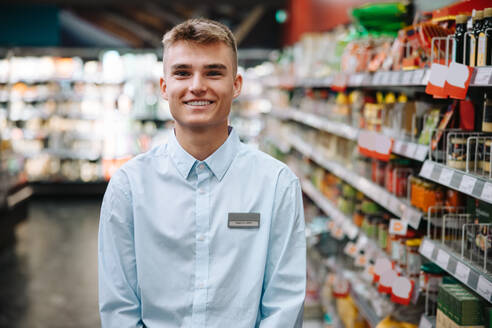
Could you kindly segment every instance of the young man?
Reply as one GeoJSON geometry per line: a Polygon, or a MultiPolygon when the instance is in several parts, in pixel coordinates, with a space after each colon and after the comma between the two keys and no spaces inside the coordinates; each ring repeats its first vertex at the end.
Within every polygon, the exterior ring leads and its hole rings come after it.
{"type": "Polygon", "coordinates": [[[240,142],[235,130],[227,125],[232,100],[240,94],[243,79],[237,72],[237,52],[234,37],[228,28],[216,22],[203,19],[192,19],[175,27],[164,36],[164,77],[161,82],[162,97],[168,101],[175,121],[175,129],[168,142],[128,162],[112,177],[105,195],[101,211],[99,239],[99,298],[102,327],[155,327],[280,328],[301,327],[306,278],[306,252],[301,191],[298,179],[284,164],[240,142]]]}

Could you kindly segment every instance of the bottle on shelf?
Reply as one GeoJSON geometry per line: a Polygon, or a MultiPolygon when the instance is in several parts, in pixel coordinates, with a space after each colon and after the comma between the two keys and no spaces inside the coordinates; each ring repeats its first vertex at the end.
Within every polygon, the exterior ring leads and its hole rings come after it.
{"type": "Polygon", "coordinates": [[[477,53],[478,41],[479,35],[482,30],[483,11],[482,10],[478,10],[475,14],[473,21],[473,26],[472,30],[470,34],[470,47],[469,52],[470,50],[469,59],[469,66],[473,67],[478,65],[477,64],[477,53]]]}
{"type": "Polygon", "coordinates": [[[468,17],[465,15],[461,14],[456,17],[456,19],[455,46],[454,61],[458,63],[463,64],[464,62],[464,50],[465,38],[465,34],[467,30],[467,23],[468,17]]]}
{"type": "Polygon", "coordinates": [[[491,50],[492,42],[492,7],[484,9],[482,28],[479,34],[478,44],[477,51],[477,66],[481,66],[492,65],[492,48],[491,50]]]}

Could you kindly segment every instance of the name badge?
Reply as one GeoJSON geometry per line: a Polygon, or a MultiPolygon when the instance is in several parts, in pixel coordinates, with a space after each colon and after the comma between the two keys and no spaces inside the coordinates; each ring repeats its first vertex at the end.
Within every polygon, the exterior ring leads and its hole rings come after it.
{"type": "Polygon", "coordinates": [[[228,227],[234,229],[252,229],[259,228],[260,224],[260,213],[228,213],[228,227]]]}

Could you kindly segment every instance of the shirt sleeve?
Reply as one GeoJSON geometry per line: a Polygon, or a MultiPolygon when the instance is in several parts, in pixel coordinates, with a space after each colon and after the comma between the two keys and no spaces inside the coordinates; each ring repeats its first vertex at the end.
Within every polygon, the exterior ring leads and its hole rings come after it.
{"type": "Polygon", "coordinates": [[[276,328],[301,327],[303,314],[306,285],[306,245],[302,196],[299,180],[295,178],[284,191],[279,193],[275,198],[276,203],[273,215],[267,262],[261,304],[261,319],[259,327],[264,328],[276,328]]]}
{"type": "Polygon", "coordinates": [[[99,230],[98,261],[99,291],[99,306],[102,328],[142,327],[140,299],[138,291],[133,223],[132,204],[129,194],[129,186],[127,177],[119,170],[111,180],[105,193],[101,210],[99,230]]]}

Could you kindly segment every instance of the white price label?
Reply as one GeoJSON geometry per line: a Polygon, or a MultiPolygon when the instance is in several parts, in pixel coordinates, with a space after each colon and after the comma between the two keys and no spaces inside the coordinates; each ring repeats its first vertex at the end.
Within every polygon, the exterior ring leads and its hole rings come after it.
{"type": "Polygon", "coordinates": [[[394,213],[398,213],[402,210],[401,209],[400,205],[402,204],[400,201],[397,197],[391,197],[389,203],[389,209],[394,213]]]}
{"type": "MultiPolygon", "coordinates": [[[[386,208],[389,207],[389,197],[387,193],[386,192],[382,192],[379,198],[379,202],[382,206],[386,208]]],[[[370,193],[375,195],[378,193],[370,193]]]]}
{"type": "Polygon", "coordinates": [[[461,262],[458,262],[457,264],[455,276],[461,281],[466,284],[468,281],[469,276],[470,272],[470,268],[465,265],[461,262]]]}
{"type": "Polygon", "coordinates": [[[419,323],[419,327],[417,328],[433,328],[433,326],[432,324],[427,317],[428,316],[422,315],[419,323]]]}
{"type": "Polygon", "coordinates": [[[425,85],[427,85],[428,82],[430,78],[431,71],[430,69],[426,69],[424,72],[423,81],[421,82],[425,85]]]}
{"type": "Polygon", "coordinates": [[[358,230],[357,226],[353,225],[354,224],[349,224],[347,228],[346,226],[346,233],[349,239],[353,240],[357,237],[358,231],[358,230]]]}
{"type": "Polygon", "coordinates": [[[383,72],[381,79],[381,85],[389,85],[390,81],[391,73],[389,72],[383,72]]]}
{"type": "Polygon", "coordinates": [[[403,146],[403,142],[398,140],[395,140],[393,146],[393,152],[399,154],[401,153],[402,147],[403,146]]]}
{"type": "Polygon", "coordinates": [[[437,256],[437,264],[443,268],[446,270],[449,262],[450,255],[441,249],[439,249],[437,256]]]}
{"type": "Polygon", "coordinates": [[[391,78],[390,80],[392,85],[396,85],[400,84],[401,76],[401,72],[392,72],[391,74],[391,78]]]}
{"type": "Polygon", "coordinates": [[[407,143],[407,147],[405,156],[412,158],[414,157],[417,148],[417,144],[413,143],[407,143]]]}
{"type": "Polygon", "coordinates": [[[382,72],[376,72],[373,76],[371,83],[373,85],[378,85],[380,84],[382,72]]]}
{"type": "Polygon", "coordinates": [[[449,186],[453,175],[453,170],[447,168],[443,168],[440,175],[439,180],[439,182],[443,184],[444,185],[449,186]]]}
{"type": "Polygon", "coordinates": [[[492,73],[492,67],[477,67],[476,69],[475,67],[476,73],[475,78],[473,84],[476,85],[489,85],[491,79],[492,73]]]}
{"type": "Polygon", "coordinates": [[[403,214],[402,219],[406,221],[411,226],[415,229],[418,229],[422,215],[421,213],[410,206],[406,206],[403,212],[403,214]]]}
{"type": "Polygon", "coordinates": [[[434,164],[429,161],[425,161],[423,165],[420,172],[420,176],[427,178],[430,178],[431,175],[434,167],[434,164]]]}
{"type": "Polygon", "coordinates": [[[391,219],[390,221],[389,232],[390,234],[395,235],[402,235],[402,236],[406,235],[408,229],[408,225],[406,221],[395,219],[391,219]]]}
{"type": "Polygon", "coordinates": [[[419,70],[415,70],[413,73],[412,82],[414,85],[421,85],[423,84],[422,81],[424,74],[424,70],[420,69],[419,70]]]}
{"type": "Polygon", "coordinates": [[[430,259],[432,255],[434,248],[434,244],[428,240],[426,238],[422,243],[420,252],[425,256],[430,259]]]}
{"type": "Polygon", "coordinates": [[[364,79],[364,74],[357,74],[355,80],[355,85],[358,86],[362,85],[362,83],[364,79]]]}
{"type": "Polygon", "coordinates": [[[481,196],[481,198],[490,203],[492,203],[492,183],[487,183],[489,182],[485,183],[481,196]]]}
{"type": "Polygon", "coordinates": [[[459,190],[464,193],[469,194],[473,193],[472,192],[476,182],[476,178],[466,175],[464,175],[460,184],[459,190]]]}
{"type": "Polygon", "coordinates": [[[402,84],[405,85],[410,85],[412,80],[413,74],[413,72],[411,71],[405,71],[403,74],[402,80],[402,84]]]}
{"type": "Polygon", "coordinates": [[[424,161],[426,159],[428,150],[428,146],[426,145],[418,145],[417,150],[415,156],[416,159],[420,161],[424,161]]]}
{"type": "Polygon", "coordinates": [[[478,293],[489,301],[491,300],[492,294],[492,283],[482,276],[479,276],[477,287],[477,291],[478,293]]]}

